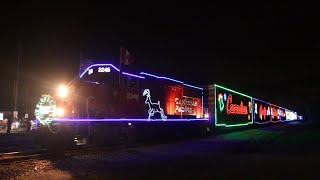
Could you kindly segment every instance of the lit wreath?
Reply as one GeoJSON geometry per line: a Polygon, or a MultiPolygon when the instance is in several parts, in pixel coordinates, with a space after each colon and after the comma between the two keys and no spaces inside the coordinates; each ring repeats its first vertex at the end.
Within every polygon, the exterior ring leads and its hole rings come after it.
{"type": "Polygon", "coordinates": [[[52,98],[50,95],[42,95],[42,96],[39,100],[37,104],[36,103],[35,115],[39,122],[43,125],[49,125],[51,122],[55,115],[56,103],[52,98]]]}

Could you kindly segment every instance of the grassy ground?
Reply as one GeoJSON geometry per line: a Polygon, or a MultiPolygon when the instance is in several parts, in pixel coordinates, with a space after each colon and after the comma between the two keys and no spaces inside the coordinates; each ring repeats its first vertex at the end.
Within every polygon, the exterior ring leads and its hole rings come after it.
{"type": "MultiPolygon", "coordinates": [[[[70,177],[66,179],[180,179],[269,179],[318,179],[320,156],[320,128],[308,126],[298,123],[289,123],[286,124],[246,130],[186,141],[135,148],[127,149],[117,152],[110,153],[89,157],[76,157],[72,160],[60,161],[54,162],[55,168],[45,173],[38,176],[33,176],[34,179],[44,178],[51,179],[59,178],[59,174],[63,177],[70,177]]],[[[25,177],[23,179],[33,179],[25,177]]]]}

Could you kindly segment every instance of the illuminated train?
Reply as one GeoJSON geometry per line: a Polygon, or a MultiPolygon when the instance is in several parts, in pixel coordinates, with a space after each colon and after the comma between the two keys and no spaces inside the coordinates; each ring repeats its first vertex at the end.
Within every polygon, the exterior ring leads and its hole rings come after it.
{"type": "Polygon", "coordinates": [[[199,87],[177,80],[144,72],[136,74],[121,71],[112,64],[93,64],[83,71],[78,79],[68,86],[58,88],[59,92],[53,95],[43,95],[36,106],[35,114],[41,125],[41,129],[49,129],[51,133],[63,135],[68,134],[70,139],[75,138],[79,144],[89,142],[93,144],[104,144],[117,143],[124,139],[132,139],[136,141],[151,138],[157,135],[176,136],[184,136],[192,134],[204,134],[220,129],[237,126],[254,125],[283,122],[303,119],[295,112],[215,84],[204,87],[199,87]]]}

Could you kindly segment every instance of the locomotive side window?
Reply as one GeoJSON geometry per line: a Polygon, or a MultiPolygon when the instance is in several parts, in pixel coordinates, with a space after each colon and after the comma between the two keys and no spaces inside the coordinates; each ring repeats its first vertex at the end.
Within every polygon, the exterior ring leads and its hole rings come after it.
{"type": "Polygon", "coordinates": [[[136,87],[137,85],[137,80],[135,78],[131,78],[130,81],[129,87],[130,86],[132,88],[138,88],[136,87]]]}
{"type": "Polygon", "coordinates": [[[125,86],[130,88],[139,89],[139,79],[129,76],[125,77],[127,78],[123,78],[125,79],[124,84],[125,86]]]}

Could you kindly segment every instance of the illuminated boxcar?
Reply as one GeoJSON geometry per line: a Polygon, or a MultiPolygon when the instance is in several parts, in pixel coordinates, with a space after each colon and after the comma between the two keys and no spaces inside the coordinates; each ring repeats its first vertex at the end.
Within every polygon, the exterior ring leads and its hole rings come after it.
{"type": "Polygon", "coordinates": [[[216,129],[230,129],[234,127],[253,127],[256,125],[270,124],[290,121],[297,120],[301,120],[304,118],[302,116],[298,117],[297,113],[293,111],[264,101],[231,89],[216,84],[212,84],[207,86],[205,90],[205,96],[204,100],[205,104],[205,109],[208,108],[208,113],[210,117],[209,121],[215,125],[211,126],[216,129]]]}

